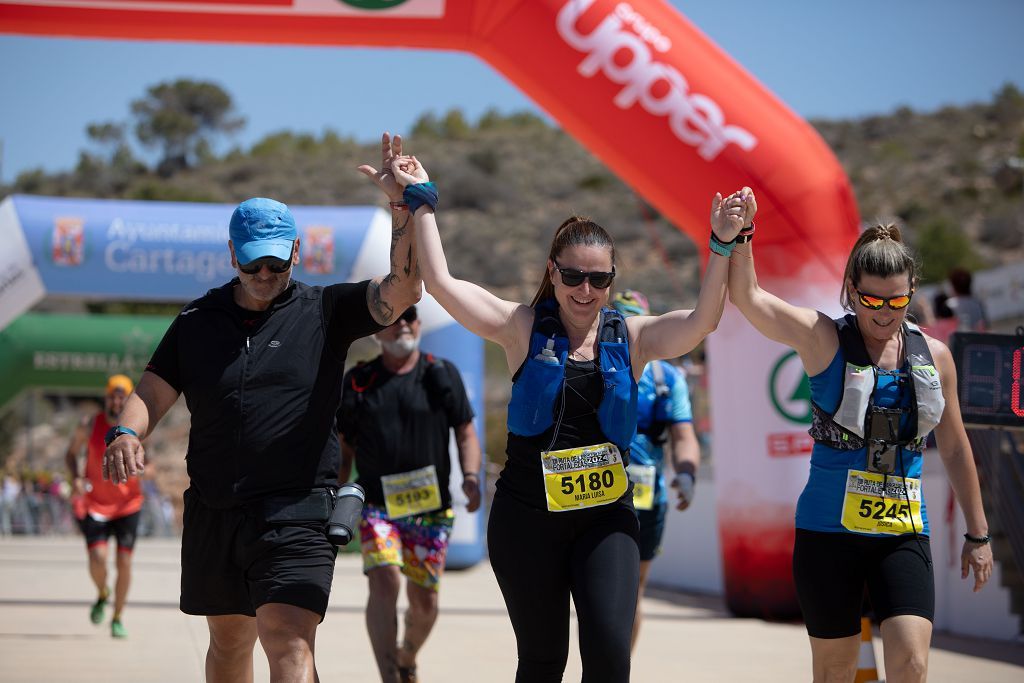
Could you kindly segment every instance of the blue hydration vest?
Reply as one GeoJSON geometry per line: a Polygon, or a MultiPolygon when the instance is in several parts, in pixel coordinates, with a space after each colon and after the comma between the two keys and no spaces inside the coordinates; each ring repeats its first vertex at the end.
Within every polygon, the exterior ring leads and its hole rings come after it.
{"type": "MultiPolygon", "coordinates": [[[[554,411],[559,393],[563,390],[569,341],[558,315],[558,305],[552,298],[537,304],[527,358],[514,377],[506,424],[511,433],[525,437],[540,435],[554,424],[554,411]]],[[[627,331],[624,318],[614,309],[606,308],[601,310],[598,337],[598,363],[604,382],[604,392],[597,412],[599,424],[606,438],[617,446],[623,454],[627,452],[636,430],[637,406],[637,385],[632,375],[627,331]]]]}

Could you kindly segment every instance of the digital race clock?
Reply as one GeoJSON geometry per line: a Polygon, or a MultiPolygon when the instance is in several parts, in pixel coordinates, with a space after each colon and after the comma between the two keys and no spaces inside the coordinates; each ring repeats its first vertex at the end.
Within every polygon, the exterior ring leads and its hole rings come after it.
{"type": "Polygon", "coordinates": [[[1024,398],[1021,391],[1021,378],[1024,353],[1024,328],[1018,328],[1016,335],[981,333],[954,333],[950,338],[950,347],[956,366],[960,406],[964,423],[969,426],[985,426],[1009,428],[1024,428],[1024,398]]]}

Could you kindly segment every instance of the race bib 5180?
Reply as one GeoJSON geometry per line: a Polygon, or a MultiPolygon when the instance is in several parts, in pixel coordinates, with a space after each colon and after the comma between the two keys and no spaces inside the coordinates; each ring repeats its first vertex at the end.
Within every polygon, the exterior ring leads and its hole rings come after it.
{"type": "Polygon", "coordinates": [[[606,505],[617,501],[628,489],[628,481],[621,455],[614,444],[605,443],[586,447],[541,452],[541,456],[548,511],[565,511],[606,505]]]}

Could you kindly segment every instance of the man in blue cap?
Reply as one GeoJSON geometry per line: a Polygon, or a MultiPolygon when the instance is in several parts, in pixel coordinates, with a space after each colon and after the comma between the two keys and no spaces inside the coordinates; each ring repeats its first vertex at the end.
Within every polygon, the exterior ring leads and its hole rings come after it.
{"type": "MultiPolygon", "coordinates": [[[[103,476],[119,483],[141,473],[144,463],[143,440],[182,393],[192,416],[186,464],[191,484],[185,493],[182,546],[181,611],[206,616],[211,637],[206,659],[206,681],[252,681],[253,650],[257,637],[267,654],[272,681],[315,681],[313,653],[316,628],[325,615],[337,554],[324,532],[339,484],[340,448],[334,427],[347,351],[352,341],[384,329],[422,295],[407,207],[402,203],[402,188],[388,172],[360,166],[392,200],[391,271],[364,282],[311,287],[291,279],[292,267],[300,262],[300,245],[293,216],[286,205],[272,199],[254,198],[241,203],[231,216],[229,249],[237,277],[185,306],[167,331],[118,420],[107,434],[103,476]]],[[[383,134],[383,169],[401,152],[401,139],[383,134]]]]}

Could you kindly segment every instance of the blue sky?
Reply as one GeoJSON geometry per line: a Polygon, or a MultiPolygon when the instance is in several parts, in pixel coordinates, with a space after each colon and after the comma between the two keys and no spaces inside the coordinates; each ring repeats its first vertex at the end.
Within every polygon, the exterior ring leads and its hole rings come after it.
{"type": "MultiPolygon", "coordinates": [[[[265,47],[37,38],[0,35],[0,139],[4,145],[0,180],[10,182],[19,172],[38,167],[51,171],[73,168],[80,150],[89,147],[85,129],[88,123],[128,119],[131,101],[142,96],[149,85],[182,77],[216,82],[230,93],[248,125],[224,146],[247,146],[271,132],[288,130],[318,134],[329,128],[361,140],[375,139],[381,130],[404,131],[425,111],[443,112],[457,106],[472,120],[491,107],[504,111],[536,110],[535,105],[485,63],[472,56],[457,53],[339,48],[265,47]],[[408,77],[413,63],[418,74],[432,74],[429,80],[408,77]]],[[[672,4],[791,107],[805,117],[840,118],[887,112],[903,104],[921,110],[985,100],[1008,81],[1024,89],[1024,1],[1018,0],[816,0],[670,0],[672,4]]]]}

